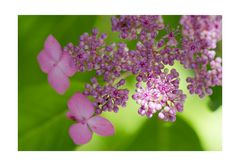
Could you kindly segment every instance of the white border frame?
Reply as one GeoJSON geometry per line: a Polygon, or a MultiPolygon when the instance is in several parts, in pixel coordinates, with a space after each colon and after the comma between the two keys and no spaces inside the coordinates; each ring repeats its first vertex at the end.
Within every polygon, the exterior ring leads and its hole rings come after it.
{"type": "Polygon", "coordinates": [[[1,74],[0,98],[1,104],[0,128],[1,134],[0,140],[1,156],[0,165],[32,165],[36,166],[51,165],[106,165],[150,165],[155,164],[196,166],[209,165],[236,165],[240,164],[238,157],[239,155],[239,144],[240,138],[239,131],[239,127],[240,110],[238,106],[239,100],[239,88],[240,84],[238,67],[240,62],[239,55],[239,21],[239,8],[238,1],[231,0],[227,1],[213,0],[17,0],[7,1],[0,1],[1,22],[0,29],[1,61],[0,60],[1,74]],[[218,14],[223,15],[223,107],[223,152],[43,152],[17,152],[17,145],[17,77],[18,63],[17,58],[18,54],[17,49],[17,16],[22,14],[31,15],[45,14],[48,15],[85,15],[90,14],[94,15],[127,14],[162,14],[166,15],[201,14],[218,14]]]}

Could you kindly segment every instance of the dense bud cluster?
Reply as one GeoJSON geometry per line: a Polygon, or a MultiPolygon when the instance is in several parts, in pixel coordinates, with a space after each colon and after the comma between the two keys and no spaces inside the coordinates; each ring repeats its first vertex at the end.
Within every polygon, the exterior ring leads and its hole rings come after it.
{"type": "Polygon", "coordinates": [[[183,26],[182,31],[182,37],[181,48],[175,36],[176,34],[175,30],[170,31],[164,24],[161,16],[117,16],[112,18],[112,30],[120,33],[120,38],[131,40],[138,39],[135,50],[130,50],[125,43],[113,43],[107,46],[105,42],[107,34],[99,34],[98,30],[94,28],[91,35],[86,33],[80,36],[80,40],[78,45],[69,44],[64,48],[71,56],[74,60],[77,69],[81,72],[95,70],[97,76],[102,76],[107,85],[101,86],[95,81],[92,85],[87,84],[84,93],[95,98],[95,104],[97,114],[107,110],[117,112],[120,105],[124,106],[127,99],[127,92],[123,98],[112,95],[107,95],[107,93],[111,94],[116,93],[117,89],[114,83],[124,72],[129,72],[136,75],[137,85],[141,82],[147,82],[153,74],[157,76],[164,73],[165,65],[173,66],[175,61],[179,61],[183,64],[185,68],[194,70],[196,76],[187,78],[188,88],[191,94],[197,94],[201,97],[212,94],[212,86],[221,85],[222,73],[221,62],[221,58],[215,58],[215,51],[213,50],[216,46],[216,42],[221,39],[221,16],[182,16],[180,22],[183,26]],[[159,37],[159,31],[166,30],[165,35],[159,37]],[[123,100],[121,103],[120,98],[123,100]]]}
{"type": "Polygon", "coordinates": [[[183,94],[182,90],[179,90],[179,80],[178,76],[179,76],[178,72],[174,69],[172,69],[169,74],[167,69],[163,73],[157,74],[153,73],[149,74],[146,81],[141,81],[137,82],[136,87],[136,92],[133,96],[133,98],[137,103],[141,105],[141,106],[137,112],[141,115],[145,115],[150,118],[154,115],[153,114],[158,112],[158,117],[166,121],[175,121],[176,117],[176,112],[182,112],[183,110],[183,104],[185,100],[186,96],[186,95],[183,94]]]}
{"type": "Polygon", "coordinates": [[[141,39],[142,38],[141,36],[146,34],[147,33],[153,34],[160,30],[162,30],[164,27],[163,20],[161,16],[154,15],[150,16],[143,16],[145,15],[137,16],[126,16],[122,15],[124,16],[112,17],[112,30],[115,31],[120,32],[120,38],[133,40],[131,39],[137,39],[137,38],[139,34],[141,39]]]}
{"type": "Polygon", "coordinates": [[[107,111],[112,112],[110,111],[118,112],[119,108],[119,106],[125,107],[126,105],[126,101],[128,100],[128,96],[129,90],[125,89],[119,89],[119,87],[125,84],[125,80],[123,79],[116,83],[116,85],[108,84],[107,84],[104,86],[99,85],[99,84],[96,78],[95,77],[91,79],[91,86],[90,84],[86,84],[85,89],[83,93],[84,94],[88,96],[92,96],[95,99],[93,103],[96,109],[95,110],[96,113],[99,114],[103,111],[107,111]]]}
{"type": "Polygon", "coordinates": [[[183,33],[182,46],[183,52],[180,58],[181,63],[183,64],[185,68],[194,70],[195,76],[187,78],[187,82],[189,83],[188,88],[190,93],[199,95],[202,99],[205,95],[211,95],[212,91],[211,87],[217,86],[222,84],[222,73],[221,58],[215,56],[216,52],[212,49],[215,49],[219,40],[221,40],[221,16],[182,16],[180,23],[182,24],[183,28],[183,33]]]}
{"type": "Polygon", "coordinates": [[[113,83],[116,78],[120,77],[122,71],[130,71],[132,66],[129,63],[129,54],[127,46],[125,43],[113,43],[110,45],[106,45],[104,39],[107,37],[106,34],[98,34],[97,28],[92,30],[92,36],[86,33],[81,36],[79,44],[75,46],[71,43],[66,46],[65,49],[73,58],[77,69],[80,72],[95,70],[97,75],[99,76],[103,75],[104,81],[113,83]]]}
{"type": "Polygon", "coordinates": [[[189,39],[196,40],[202,40],[203,43],[205,48],[213,49],[217,47],[216,46],[217,41],[221,40],[222,34],[222,17],[220,16],[216,16],[212,15],[210,16],[182,16],[180,23],[182,24],[183,28],[183,36],[187,36],[189,39]]]}
{"type": "MultiPolygon", "coordinates": [[[[155,73],[155,75],[161,74],[166,65],[173,65],[175,60],[180,58],[180,50],[177,46],[177,42],[173,30],[164,35],[159,40],[157,37],[159,30],[163,30],[164,25],[161,16],[120,16],[119,18],[115,17],[112,18],[112,26],[116,31],[120,31],[121,37],[128,35],[128,39],[134,39],[132,38],[139,39],[136,45],[136,50],[129,50],[125,43],[113,43],[110,45],[106,45],[104,40],[107,36],[104,34],[99,34],[97,30],[94,28],[91,35],[85,33],[80,38],[79,44],[76,46],[70,43],[64,48],[73,58],[77,69],[81,72],[95,70],[98,76],[102,76],[107,85],[100,86],[95,77],[91,80],[92,85],[88,84],[85,86],[84,95],[91,96],[94,98],[95,113],[100,113],[103,111],[112,111],[116,112],[119,110],[119,106],[125,106],[128,99],[128,89],[120,90],[118,84],[114,85],[116,81],[121,75],[121,73],[128,72],[137,76],[137,81],[143,81],[150,78],[151,73],[155,73]],[[125,27],[121,26],[124,24],[131,24],[131,26],[125,27]],[[137,33],[136,29],[141,29],[137,33]]],[[[123,78],[121,82],[125,81],[123,78]]]]}

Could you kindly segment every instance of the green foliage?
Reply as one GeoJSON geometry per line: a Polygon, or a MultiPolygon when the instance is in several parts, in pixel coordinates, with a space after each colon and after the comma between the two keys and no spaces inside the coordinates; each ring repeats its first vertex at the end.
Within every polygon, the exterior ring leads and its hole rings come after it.
{"type": "Polygon", "coordinates": [[[213,89],[213,93],[210,97],[211,101],[209,102],[209,106],[212,111],[214,111],[218,110],[218,109],[222,104],[222,88],[221,86],[217,86],[212,88],[213,89]]]}
{"type": "Polygon", "coordinates": [[[196,133],[184,120],[179,117],[177,117],[177,121],[173,123],[160,121],[157,117],[154,117],[154,118],[145,122],[140,131],[136,136],[136,137],[132,143],[129,147],[128,150],[153,150],[151,151],[159,150],[163,150],[167,151],[174,150],[172,151],[183,150],[203,150],[201,146],[200,141],[196,133]],[[151,132],[154,130],[156,132],[151,132]]]}
{"type": "Polygon", "coordinates": [[[58,95],[47,83],[39,85],[33,86],[29,86],[19,93],[19,101],[18,132],[19,139],[18,140],[19,150],[73,150],[76,145],[73,144],[68,134],[68,128],[72,122],[66,118],[67,106],[67,102],[70,96],[75,92],[84,89],[81,83],[72,84],[72,86],[67,92],[64,96],[58,95]]]}

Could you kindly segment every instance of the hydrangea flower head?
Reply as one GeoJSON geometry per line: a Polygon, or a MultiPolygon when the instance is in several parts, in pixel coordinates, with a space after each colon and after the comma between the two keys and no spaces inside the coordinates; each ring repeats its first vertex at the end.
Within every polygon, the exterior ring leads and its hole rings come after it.
{"type": "Polygon", "coordinates": [[[69,134],[75,144],[86,144],[91,140],[93,133],[103,136],[109,136],[114,134],[114,129],[112,123],[99,115],[104,112],[118,112],[120,107],[125,107],[129,98],[130,89],[122,86],[126,84],[126,77],[133,75],[136,79],[135,93],[131,96],[139,106],[138,113],[143,116],[150,118],[156,113],[161,120],[174,122],[178,111],[182,113],[186,96],[179,87],[180,80],[179,74],[173,65],[178,60],[185,68],[194,71],[194,76],[187,78],[187,88],[191,94],[196,94],[201,98],[205,96],[213,94],[212,87],[222,85],[222,59],[216,56],[215,50],[218,42],[221,40],[221,16],[182,16],[180,23],[182,26],[182,38],[178,39],[179,29],[172,29],[163,23],[162,17],[158,15],[137,15],[129,16],[125,15],[111,17],[112,31],[120,33],[120,39],[135,40],[135,46],[130,49],[126,41],[107,44],[105,40],[108,36],[104,33],[99,33],[97,29],[93,29],[91,34],[85,33],[80,36],[78,45],[74,45],[70,43],[62,49],[58,41],[51,34],[47,37],[44,47],[37,57],[40,67],[43,72],[48,74],[48,80],[50,84],[59,94],[63,94],[69,86],[69,77],[73,75],[76,71],[83,72],[93,71],[97,74],[91,78],[85,85],[85,89],[81,93],[77,92],[69,99],[68,104],[69,111],[67,117],[76,122],[69,129],[69,134]],[[173,69],[168,70],[169,67],[173,69]]]}

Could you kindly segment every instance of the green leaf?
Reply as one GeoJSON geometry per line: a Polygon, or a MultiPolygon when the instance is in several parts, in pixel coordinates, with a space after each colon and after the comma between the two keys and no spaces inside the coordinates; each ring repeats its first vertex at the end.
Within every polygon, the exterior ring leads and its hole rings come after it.
{"type": "Polygon", "coordinates": [[[217,48],[215,49],[216,51],[216,57],[221,57],[222,59],[222,39],[221,41],[217,42],[217,48]]]}
{"type": "Polygon", "coordinates": [[[47,84],[42,84],[25,88],[19,92],[18,119],[18,149],[21,150],[72,150],[76,147],[73,143],[68,134],[68,128],[72,122],[66,118],[67,106],[67,102],[69,98],[74,92],[83,88],[83,86],[78,83],[72,84],[72,86],[67,92],[64,96],[58,94],[47,84]]]}
{"type": "Polygon", "coordinates": [[[211,111],[215,111],[219,109],[218,108],[222,105],[222,86],[218,86],[211,88],[213,89],[213,93],[210,97],[211,100],[210,100],[209,104],[208,104],[211,111]]]}
{"type": "Polygon", "coordinates": [[[143,125],[141,130],[139,131],[131,145],[129,146],[127,150],[149,150],[153,151],[158,150],[164,150],[171,151],[184,150],[188,151],[193,150],[203,150],[202,145],[201,147],[200,141],[196,133],[184,120],[179,117],[177,117],[177,119],[175,123],[161,121],[155,115],[155,117],[146,121],[143,125]]]}
{"type": "Polygon", "coordinates": [[[179,25],[181,17],[180,15],[163,15],[162,17],[165,25],[171,26],[169,27],[172,28],[177,28],[180,24],[179,25]]]}

